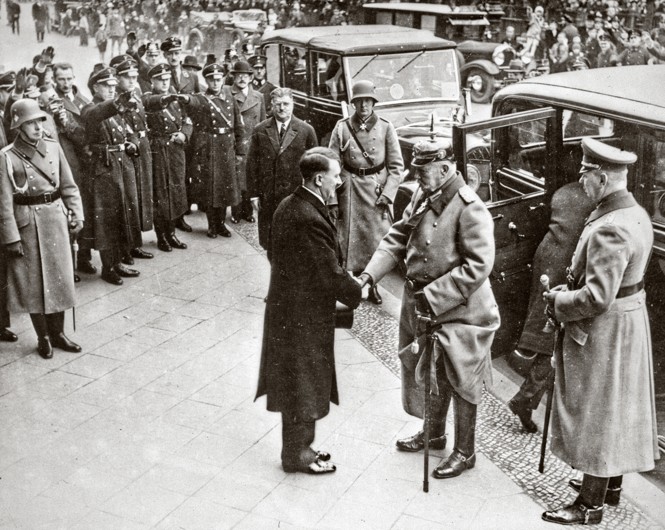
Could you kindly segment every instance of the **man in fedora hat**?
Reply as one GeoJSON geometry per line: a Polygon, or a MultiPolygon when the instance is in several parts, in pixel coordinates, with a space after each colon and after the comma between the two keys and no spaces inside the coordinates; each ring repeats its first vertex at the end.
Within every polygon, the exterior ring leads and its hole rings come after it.
{"type": "MultiPolygon", "coordinates": [[[[448,141],[421,141],[414,146],[412,166],[420,185],[401,219],[393,225],[378,247],[361,276],[364,285],[375,283],[404,261],[406,265],[406,278],[400,322],[399,355],[402,365],[402,401],[405,412],[420,418],[424,417],[424,378],[432,372],[431,413],[430,447],[441,450],[446,446],[445,425],[451,399],[455,406],[455,444],[452,454],[432,472],[437,479],[453,478],[474,467],[476,462],[475,439],[477,406],[481,402],[484,383],[491,382],[491,347],[494,335],[500,324],[499,312],[489,281],[495,257],[494,224],[487,207],[457,172],[454,162],[450,161],[451,146],[448,141]],[[425,338],[417,320],[417,313],[433,318],[441,326],[435,331],[436,341],[430,364],[423,357],[425,338]]],[[[398,451],[417,452],[424,448],[424,429],[414,435],[396,442],[398,451]]]]}
{"type": "MultiPolygon", "coordinates": [[[[378,100],[373,83],[369,81],[359,81],[354,84],[351,102],[356,110],[352,116],[337,123],[330,138],[330,148],[337,152],[342,161],[342,185],[337,191],[339,210],[338,228],[341,247],[347,269],[357,274],[363,270],[392,223],[392,207],[402,175],[404,165],[396,132],[392,124],[374,113],[374,106],[378,100]]],[[[380,305],[382,301],[375,282],[370,292],[369,300],[380,305]]]]}
{"type": "Polygon", "coordinates": [[[627,189],[628,166],[638,161],[635,154],[590,138],[582,138],[583,157],[580,180],[587,196],[597,205],[586,221],[569,268],[567,285],[559,285],[544,294],[554,318],[563,324],[563,348],[554,358],[556,375],[553,400],[551,436],[553,454],[584,474],[582,481],[572,480],[569,485],[580,493],[572,504],[543,514],[543,520],[560,524],[596,524],[601,522],[604,503],[615,506],[619,503],[623,474],[651,470],[659,457],[650,335],[644,287],[644,277],[653,245],[653,230],[649,215],[627,189]]]}
{"type": "Polygon", "coordinates": [[[188,72],[188,73],[196,78],[198,85],[198,74],[203,68],[198,62],[196,57],[192,55],[186,55],[182,63],[182,67],[184,71],[188,72]]]}
{"type": "MultiPolygon", "coordinates": [[[[251,83],[254,71],[247,61],[237,61],[233,66],[231,73],[233,77],[233,84],[230,91],[237,103],[241,114],[244,127],[243,146],[243,152],[246,153],[249,147],[249,141],[255,126],[266,119],[266,114],[263,96],[253,89],[251,83]]],[[[238,223],[241,218],[251,223],[255,221],[249,195],[247,190],[246,165],[246,156],[240,156],[236,165],[236,170],[238,181],[241,191],[241,202],[232,208],[232,223],[238,223]]]]}

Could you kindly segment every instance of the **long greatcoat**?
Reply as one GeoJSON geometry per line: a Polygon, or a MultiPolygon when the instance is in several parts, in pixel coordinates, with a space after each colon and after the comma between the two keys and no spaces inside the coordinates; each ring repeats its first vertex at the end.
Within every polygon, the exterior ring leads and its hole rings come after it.
{"type": "MultiPolygon", "coordinates": [[[[481,400],[483,384],[492,382],[490,350],[494,335],[500,324],[498,308],[488,279],[494,263],[495,250],[493,221],[485,205],[464,182],[461,176],[456,175],[444,184],[439,195],[421,217],[416,214],[424,197],[421,189],[414,195],[401,220],[394,224],[382,241],[365,270],[377,282],[402,260],[406,260],[407,278],[424,285],[423,291],[437,321],[444,324],[436,333],[438,345],[437,355],[442,355],[448,380],[458,394],[467,401],[478,404],[481,400]]],[[[404,409],[407,413],[422,418],[424,409],[424,392],[420,374],[419,357],[411,353],[410,346],[416,335],[415,301],[413,292],[405,286],[400,319],[399,352],[402,363],[402,397],[404,409]]],[[[420,337],[420,353],[424,351],[424,337],[420,337]]]]}
{"type": "Polygon", "coordinates": [[[103,149],[103,145],[118,146],[130,141],[138,147],[138,140],[129,130],[123,118],[118,113],[113,101],[103,101],[96,96],[91,103],[83,108],[81,114],[90,143],[92,153],[90,169],[92,208],[95,217],[91,219],[92,231],[90,235],[92,248],[99,250],[108,250],[113,249],[124,252],[141,246],[141,229],[134,163],[126,151],[113,152],[106,156],[103,149]]]}
{"type": "Polygon", "coordinates": [[[272,246],[271,277],[265,314],[262,355],[256,398],[267,394],[267,410],[286,413],[299,421],[314,421],[327,415],[331,402],[339,404],[334,359],[334,325],[336,300],[352,308],[358,307],[361,297],[361,290],[358,283],[348,275],[340,265],[336,229],[327,215],[326,206],[310,191],[301,187],[281,203],[274,215],[272,246]]]}
{"type": "MultiPolygon", "coordinates": [[[[253,89],[250,84],[247,96],[233,85],[230,90],[238,105],[242,118],[244,128],[243,143],[243,152],[247,153],[249,146],[251,136],[255,126],[266,119],[266,114],[265,107],[262,95],[253,89]]],[[[236,171],[238,179],[238,183],[242,191],[247,191],[248,187],[246,173],[247,158],[244,156],[236,161],[236,171]]]]}
{"type": "Polygon", "coordinates": [[[9,312],[48,314],[63,311],[75,305],[75,294],[72,259],[68,226],[68,209],[72,212],[72,220],[84,220],[81,198],[63,151],[57,142],[48,139],[42,140],[35,146],[30,145],[19,136],[14,142],[0,151],[0,245],[21,241],[24,257],[10,257],[3,255],[7,260],[7,302],[9,312]],[[60,189],[61,198],[49,204],[29,205],[14,204],[13,195],[17,193],[28,196],[40,195],[60,189]]]}
{"type": "Polygon", "coordinates": [[[155,221],[174,221],[184,214],[188,206],[185,185],[186,162],[185,153],[185,145],[177,144],[170,141],[171,135],[177,132],[182,132],[188,142],[192,133],[192,123],[178,103],[174,101],[165,107],[161,103],[163,95],[147,94],[142,97],[147,113],[147,120],[152,151],[154,211],[155,221]]]}
{"type": "Polygon", "coordinates": [[[205,210],[212,207],[224,207],[237,204],[240,200],[240,188],[236,172],[236,154],[245,155],[243,142],[244,130],[239,109],[229,90],[224,87],[219,95],[215,96],[210,92],[190,95],[190,101],[187,110],[194,123],[194,131],[191,142],[195,168],[191,176],[191,200],[205,210]]]}
{"type": "Polygon", "coordinates": [[[280,144],[278,125],[275,118],[269,118],[256,126],[251,136],[247,161],[247,182],[250,195],[260,199],[260,209],[258,215],[259,244],[265,249],[269,251],[270,233],[273,215],[279,203],[303,183],[298,164],[305,150],[317,146],[316,134],[312,126],[297,118],[292,117],[283,139],[280,144]]]}
{"type": "Polygon", "coordinates": [[[617,298],[618,288],[635,285],[643,279],[653,243],[653,229],[649,216],[628,191],[620,190],[604,198],[590,216],[575,250],[571,266],[574,282],[572,289],[561,292],[555,298],[556,319],[564,323],[563,349],[555,355],[556,374],[552,422],[552,453],[581,472],[597,476],[608,477],[653,469],[655,459],[659,458],[657,438],[651,339],[644,290],[622,298],[617,298]]]}
{"type": "Polygon", "coordinates": [[[396,132],[391,123],[373,113],[364,125],[355,113],[350,118],[338,121],[332,133],[329,147],[340,155],[343,164],[341,175],[343,185],[337,190],[337,199],[339,207],[339,216],[338,227],[341,247],[347,270],[360,271],[366,266],[383,237],[392,226],[392,213],[384,217],[383,208],[379,208],[374,204],[382,194],[392,205],[401,180],[404,164],[396,132]],[[367,168],[376,166],[385,163],[385,168],[373,175],[361,176],[348,168],[367,168]],[[358,139],[372,160],[371,165],[362,155],[362,150],[352,136],[349,127],[353,128],[358,139]]]}

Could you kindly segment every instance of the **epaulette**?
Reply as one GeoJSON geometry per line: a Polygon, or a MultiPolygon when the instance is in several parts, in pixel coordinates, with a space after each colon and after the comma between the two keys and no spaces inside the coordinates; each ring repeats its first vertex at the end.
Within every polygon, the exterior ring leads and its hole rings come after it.
{"type": "Polygon", "coordinates": [[[13,147],[13,143],[11,143],[9,144],[1,149],[0,148],[0,153],[6,154],[4,153],[6,153],[13,147]]]}
{"type": "Polygon", "coordinates": [[[384,117],[378,116],[380,118],[378,119],[387,123],[392,123],[390,122],[386,119],[384,117]]]}
{"type": "Polygon", "coordinates": [[[614,224],[615,214],[615,212],[611,212],[604,216],[603,224],[605,225],[609,225],[614,224]]]}
{"type": "Polygon", "coordinates": [[[478,198],[477,194],[467,185],[463,185],[458,191],[461,198],[468,204],[469,204],[477,200],[478,198]]]}

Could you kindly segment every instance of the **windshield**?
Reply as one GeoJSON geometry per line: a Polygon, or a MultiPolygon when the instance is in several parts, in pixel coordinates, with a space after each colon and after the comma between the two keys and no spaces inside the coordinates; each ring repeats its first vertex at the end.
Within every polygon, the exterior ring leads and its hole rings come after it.
{"type": "Polygon", "coordinates": [[[370,80],[376,85],[376,93],[381,103],[392,103],[417,100],[438,99],[457,101],[459,97],[459,81],[454,50],[437,50],[433,51],[417,51],[398,54],[348,57],[349,86],[360,80],[370,80]]]}
{"type": "Polygon", "coordinates": [[[264,12],[258,11],[244,11],[233,11],[233,20],[239,22],[260,22],[265,20],[266,16],[264,12]]]}

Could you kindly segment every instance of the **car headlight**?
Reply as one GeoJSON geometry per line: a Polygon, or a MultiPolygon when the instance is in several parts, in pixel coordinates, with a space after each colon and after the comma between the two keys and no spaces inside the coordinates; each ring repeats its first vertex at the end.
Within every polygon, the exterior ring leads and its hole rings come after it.
{"type": "Polygon", "coordinates": [[[498,66],[502,66],[504,64],[505,60],[505,55],[502,50],[499,53],[495,52],[493,55],[493,59],[494,63],[498,66]]]}

